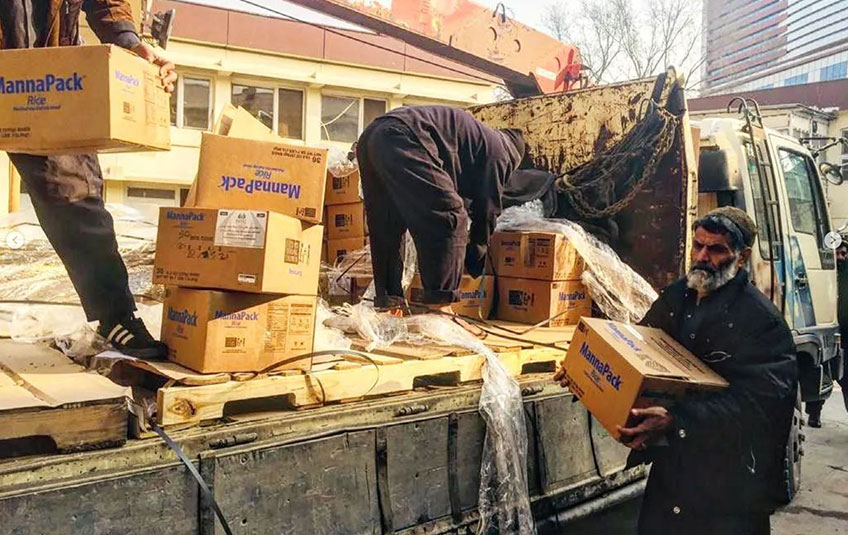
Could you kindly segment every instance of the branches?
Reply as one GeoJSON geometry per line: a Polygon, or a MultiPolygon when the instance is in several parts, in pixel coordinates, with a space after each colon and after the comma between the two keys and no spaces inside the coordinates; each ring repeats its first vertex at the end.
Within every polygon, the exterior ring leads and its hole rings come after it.
{"type": "Polygon", "coordinates": [[[586,66],[591,69],[591,78],[596,83],[652,76],[673,64],[692,77],[704,63],[700,49],[701,39],[700,2],[688,0],[578,0],[566,0],[548,5],[540,22],[556,38],[576,45],[586,66]]]}

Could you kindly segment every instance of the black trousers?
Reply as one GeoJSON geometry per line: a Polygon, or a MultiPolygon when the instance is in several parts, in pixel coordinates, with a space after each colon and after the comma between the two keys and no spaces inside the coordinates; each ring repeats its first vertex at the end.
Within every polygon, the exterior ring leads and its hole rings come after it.
{"type": "Polygon", "coordinates": [[[79,296],[88,320],[118,321],[136,309],[129,287],[127,270],[118,250],[113,220],[103,203],[103,177],[95,154],[75,155],[39,156],[23,154],[8,154],[20,174],[29,194],[37,217],[47,237],[62,261],[79,296]]]}
{"type": "Polygon", "coordinates": [[[457,192],[453,180],[421,144],[416,135],[401,120],[383,119],[373,123],[364,131],[357,144],[357,154],[360,170],[366,214],[370,231],[370,242],[377,306],[386,306],[391,297],[403,298],[401,279],[403,270],[402,249],[404,233],[409,230],[416,248],[423,290],[423,302],[430,304],[452,303],[458,300],[458,289],[462,273],[468,239],[468,215],[462,199],[457,192]]]}

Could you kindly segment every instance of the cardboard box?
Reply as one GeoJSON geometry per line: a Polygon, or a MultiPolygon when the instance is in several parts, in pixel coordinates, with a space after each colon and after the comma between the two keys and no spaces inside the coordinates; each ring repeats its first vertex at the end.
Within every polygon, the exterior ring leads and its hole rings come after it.
{"type": "Polygon", "coordinates": [[[110,45],[0,50],[0,150],[38,154],[54,154],[102,151],[134,151],[150,149],[166,150],[170,148],[170,115],[169,96],[164,90],[158,75],[158,68],[130,52],[110,45]]]}
{"type": "Polygon", "coordinates": [[[362,202],[327,206],[326,213],[325,223],[329,240],[338,240],[350,238],[362,238],[368,234],[364,205],[362,202]]]}
{"type": "MultiPolygon", "coordinates": [[[[486,319],[490,316],[494,300],[494,293],[495,277],[488,275],[476,279],[467,274],[463,274],[459,285],[460,301],[452,304],[453,312],[460,315],[486,319]]],[[[408,299],[413,302],[421,302],[423,298],[423,288],[420,279],[420,275],[416,274],[411,283],[408,292],[408,299]]]]}
{"type": "Polygon", "coordinates": [[[269,141],[279,143],[283,143],[284,139],[276,134],[268,127],[249,112],[243,108],[227,104],[224,108],[214,126],[213,132],[218,135],[248,139],[269,141]]]}
{"type": "MultiPolygon", "coordinates": [[[[329,240],[326,242],[327,260],[328,264],[334,265],[349,253],[360,250],[367,246],[368,242],[368,237],[356,237],[337,240],[329,240]]],[[[370,266],[370,257],[365,264],[370,266]]]]}
{"type": "Polygon", "coordinates": [[[268,210],[295,217],[308,222],[320,223],[324,200],[324,180],[327,162],[327,150],[287,145],[280,142],[245,139],[204,133],[202,137],[197,181],[196,206],[207,208],[222,208],[252,210],[268,210]]]}
{"type": "Polygon", "coordinates": [[[317,291],[320,262],[322,229],[320,225],[310,225],[292,217],[266,211],[226,210],[191,208],[174,208],[162,207],[160,211],[156,254],[154,264],[154,283],[200,288],[225,289],[248,292],[314,295],[317,291]]]}
{"type": "Polygon", "coordinates": [[[563,235],[551,232],[496,232],[491,239],[495,272],[498,276],[534,279],[551,281],[558,280],[578,280],[585,268],[585,264],[575,249],[563,235]]]}
{"type": "Polygon", "coordinates": [[[336,177],[328,172],[326,180],[325,205],[347,204],[350,203],[361,202],[360,191],[360,174],[358,169],[347,175],[336,177]]]}
{"type": "MultiPolygon", "coordinates": [[[[275,134],[259,120],[242,107],[236,107],[231,104],[227,104],[219,116],[212,130],[215,134],[240,138],[282,142],[283,138],[275,134]]],[[[192,183],[183,206],[188,207],[193,207],[197,205],[196,199],[197,191],[197,181],[196,177],[192,183]]]]}
{"type": "Polygon", "coordinates": [[[652,406],[668,406],[692,390],[719,390],[728,386],[727,382],[662,330],[594,318],[583,318],[577,326],[565,359],[565,371],[572,391],[613,437],[620,438],[616,426],[627,427],[631,409],[652,406]]]}
{"type": "MultiPolygon", "coordinates": [[[[312,351],[317,303],[317,297],[296,295],[284,296],[241,293],[169,287],[163,307],[161,338],[169,347],[169,359],[182,365],[202,373],[233,372],[257,372],[276,362],[312,351]]],[[[275,369],[308,369],[311,363],[307,359],[284,364],[275,369]]]]}
{"type": "Polygon", "coordinates": [[[591,299],[580,281],[548,281],[503,277],[497,277],[498,295],[497,318],[527,324],[535,324],[557,316],[548,323],[552,327],[577,324],[582,316],[591,316],[591,299]]]}

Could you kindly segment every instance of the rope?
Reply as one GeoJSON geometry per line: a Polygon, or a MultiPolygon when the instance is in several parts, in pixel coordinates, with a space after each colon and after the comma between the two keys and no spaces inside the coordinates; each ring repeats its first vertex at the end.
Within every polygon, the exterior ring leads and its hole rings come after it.
{"type": "Polygon", "coordinates": [[[678,118],[652,101],[648,101],[648,110],[644,117],[617,143],[588,162],[562,174],[557,178],[556,185],[559,191],[566,194],[572,206],[583,218],[605,218],[616,214],[629,205],[650,179],[654,177],[659,163],[672,148],[679,122],[678,118]]]}

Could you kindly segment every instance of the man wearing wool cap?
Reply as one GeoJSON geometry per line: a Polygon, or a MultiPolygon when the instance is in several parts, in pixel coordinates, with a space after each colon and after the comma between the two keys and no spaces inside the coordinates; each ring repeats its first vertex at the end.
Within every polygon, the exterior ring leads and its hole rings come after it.
{"type": "Polygon", "coordinates": [[[730,383],[729,389],[718,392],[691,394],[670,408],[656,407],[634,409],[628,427],[620,429],[624,442],[633,450],[628,464],[652,463],[639,522],[639,534],[700,534],[767,535],[770,531],[769,518],[777,503],[773,498],[782,476],[783,457],[791,423],[797,387],[797,373],[793,338],[779,310],[750,283],[746,267],[758,229],[747,213],[729,206],[712,211],[695,222],[691,253],[691,268],[685,277],[664,289],[641,323],[666,331],[730,383]]]}

